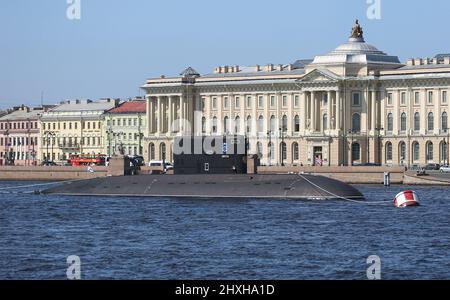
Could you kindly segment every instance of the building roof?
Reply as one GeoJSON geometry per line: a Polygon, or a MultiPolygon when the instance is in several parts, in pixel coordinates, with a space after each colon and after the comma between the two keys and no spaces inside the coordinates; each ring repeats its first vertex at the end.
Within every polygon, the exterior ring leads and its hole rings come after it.
{"type": "Polygon", "coordinates": [[[107,113],[114,114],[123,114],[146,113],[146,101],[142,100],[137,100],[139,101],[131,101],[125,102],[120,105],[119,106],[108,111],[107,112],[107,113]]]}
{"type": "Polygon", "coordinates": [[[75,112],[88,111],[104,111],[112,109],[116,106],[116,101],[113,99],[103,99],[95,102],[91,100],[71,100],[64,102],[60,105],[50,110],[50,112],[72,112],[77,111],[75,112]]]}
{"type": "Polygon", "coordinates": [[[7,114],[0,118],[0,121],[14,121],[32,119],[38,119],[39,115],[43,113],[45,111],[41,108],[31,108],[24,106],[20,106],[22,107],[18,107],[14,108],[14,111],[13,111],[8,114],[7,114]]]}

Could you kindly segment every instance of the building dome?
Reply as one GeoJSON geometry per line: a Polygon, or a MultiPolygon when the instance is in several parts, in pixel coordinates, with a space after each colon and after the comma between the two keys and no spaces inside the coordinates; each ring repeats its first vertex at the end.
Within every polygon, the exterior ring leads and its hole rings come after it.
{"type": "Polygon", "coordinates": [[[312,64],[315,65],[351,64],[362,64],[395,65],[400,65],[400,59],[396,56],[391,56],[379,50],[375,47],[365,42],[362,29],[357,20],[352,30],[352,35],[346,43],[342,44],[326,55],[316,56],[312,64]]]}

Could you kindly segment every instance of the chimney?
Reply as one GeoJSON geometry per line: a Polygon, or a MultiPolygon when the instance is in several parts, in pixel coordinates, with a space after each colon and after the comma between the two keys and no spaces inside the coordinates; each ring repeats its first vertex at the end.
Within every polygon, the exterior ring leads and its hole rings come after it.
{"type": "Polygon", "coordinates": [[[240,68],[237,64],[235,67],[235,72],[240,72],[240,68]]]}
{"type": "Polygon", "coordinates": [[[433,64],[435,65],[439,64],[438,59],[436,56],[432,61],[433,64]]]}
{"type": "Polygon", "coordinates": [[[421,58],[416,58],[415,61],[415,65],[419,66],[423,64],[421,63],[423,63],[421,58]]]}
{"type": "Polygon", "coordinates": [[[415,60],[413,59],[408,59],[407,64],[407,66],[414,66],[415,64],[415,60]]]}
{"type": "Polygon", "coordinates": [[[293,69],[293,68],[292,64],[289,64],[288,67],[288,71],[292,71],[293,69]]]}
{"type": "Polygon", "coordinates": [[[429,58],[425,58],[423,61],[424,66],[425,65],[429,65],[430,63],[430,59],[429,58]]]}
{"type": "Polygon", "coordinates": [[[269,64],[267,65],[266,66],[266,71],[268,72],[272,72],[274,67],[273,64],[269,64]]]}
{"type": "Polygon", "coordinates": [[[260,72],[261,70],[261,69],[260,65],[256,65],[256,72],[260,72]]]}
{"type": "Polygon", "coordinates": [[[450,57],[444,57],[444,64],[449,65],[450,65],[450,57]]]}

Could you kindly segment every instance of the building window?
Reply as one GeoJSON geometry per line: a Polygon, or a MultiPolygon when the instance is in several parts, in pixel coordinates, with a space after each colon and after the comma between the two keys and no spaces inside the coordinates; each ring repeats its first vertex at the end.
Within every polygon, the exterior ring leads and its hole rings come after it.
{"type": "Polygon", "coordinates": [[[354,107],[355,106],[360,106],[361,104],[360,93],[356,92],[358,93],[353,93],[352,102],[354,107]]]}
{"type": "Polygon", "coordinates": [[[428,115],[428,125],[427,127],[428,131],[433,131],[434,129],[434,115],[431,111],[428,115]]]}
{"type": "Polygon", "coordinates": [[[399,160],[401,165],[405,164],[404,163],[405,158],[406,160],[406,144],[403,142],[401,142],[399,146],[399,160]]]}
{"type": "Polygon", "coordinates": [[[248,116],[246,122],[246,133],[249,134],[251,133],[252,129],[252,120],[251,116],[248,116]]]}
{"type": "Polygon", "coordinates": [[[400,129],[403,133],[404,132],[408,129],[406,128],[407,126],[407,118],[406,113],[402,113],[401,116],[400,129]]]}
{"type": "Polygon", "coordinates": [[[393,105],[393,95],[392,93],[388,93],[388,97],[387,104],[389,105],[393,105]]]}
{"type": "Polygon", "coordinates": [[[152,143],[150,143],[149,148],[149,152],[150,160],[155,160],[155,145],[152,143]]]}
{"type": "Polygon", "coordinates": [[[246,106],[247,108],[251,108],[252,107],[251,103],[251,99],[253,99],[249,96],[245,99],[247,99],[246,104],[246,106]]]}
{"type": "Polygon", "coordinates": [[[205,109],[205,98],[201,98],[201,110],[204,111],[205,109]]]}
{"type": "Polygon", "coordinates": [[[352,117],[352,132],[360,132],[361,128],[361,119],[359,114],[358,113],[354,113],[352,117]]]}
{"type": "Polygon", "coordinates": [[[391,112],[387,116],[387,130],[388,132],[392,132],[394,129],[394,117],[391,112]]]}
{"type": "Polygon", "coordinates": [[[236,109],[240,108],[240,97],[236,97],[235,100],[235,107],[236,109]]]}
{"type": "Polygon", "coordinates": [[[297,134],[300,130],[300,119],[298,115],[296,115],[294,119],[294,130],[297,134]]]}
{"type": "Polygon", "coordinates": [[[206,119],[204,116],[202,119],[202,126],[201,124],[202,128],[202,133],[205,134],[206,132],[206,119]]]}
{"type": "Polygon", "coordinates": [[[273,134],[277,132],[276,123],[276,119],[274,115],[272,115],[270,119],[270,128],[271,134],[273,134]]]}
{"type": "Polygon", "coordinates": [[[223,99],[224,101],[223,102],[224,108],[228,108],[228,97],[224,97],[223,99]]]}
{"type": "Polygon", "coordinates": [[[259,116],[258,121],[258,132],[260,133],[264,133],[264,118],[261,114],[261,116],[259,116]]]}
{"type": "Polygon", "coordinates": [[[263,96],[259,96],[258,99],[258,106],[259,108],[263,108],[264,105],[263,100],[263,96]]]}
{"type": "Polygon", "coordinates": [[[281,160],[284,161],[287,159],[287,147],[285,142],[283,142],[280,144],[281,160]]]}
{"type": "Polygon", "coordinates": [[[298,143],[294,142],[296,143],[293,143],[293,151],[292,149],[293,155],[293,159],[294,161],[298,161],[299,159],[299,147],[298,143]]]}
{"type": "Polygon", "coordinates": [[[217,99],[218,98],[214,97],[212,99],[212,109],[216,109],[217,107],[217,99]]]}
{"type": "Polygon", "coordinates": [[[430,91],[428,93],[428,104],[433,104],[433,93],[434,92],[430,91]]]}
{"type": "Polygon", "coordinates": [[[442,104],[446,104],[448,103],[447,96],[447,91],[443,91],[442,94],[442,104]]]}
{"type": "Polygon", "coordinates": [[[433,151],[433,144],[432,142],[428,142],[426,146],[426,159],[428,162],[433,161],[434,154],[433,151]]]}
{"type": "Polygon", "coordinates": [[[415,105],[419,105],[420,103],[420,92],[415,92],[414,95],[414,103],[415,105]]]}
{"type": "Polygon", "coordinates": [[[166,147],[165,143],[162,143],[160,146],[160,156],[161,160],[165,161],[166,159],[166,147]]]}
{"type": "Polygon", "coordinates": [[[214,117],[213,120],[212,129],[212,131],[215,135],[217,132],[217,121],[218,123],[217,117],[214,117]]]}
{"type": "Polygon", "coordinates": [[[282,99],[282,105],[283,107],[287,107],[287,96],[283,96],[282,99]]]}
{"type": "Polygon", "coordinates": [[[223,123],[224,128],[223,132],[225,133],[223,134],[228,134],[229,132],[229,119],[227,115],[224,119],[224,125],[223,123]]]}
{"type": "Polygon", "coordinates": [[[297,94],[294,98],[294,107],[299,107],[299,97],[297,94]]]}
{"type": "Polygon", "coordinates": [[[360,144],[358,143],[353,143],[352,146],[352,162],[359,161],[360,159],[360,144]]]}
{"type": "Polygon", "coordinates": [[[236,134],[240,133],[240,118],[238,115],[235,119],[235,124],[234,133],[236,134]]]}
{"type": "Polygon", "coordinates": [[[326,107],[328,103],[328,94],[324,93],[323,96],[323,106],[326,107]]]}
{"type": "Polygon", "coordinates": [[[270,107],[274,107],[275,105],[275,96],[271,96],[270,99],[270,107]]]}
{"type": "Polygon", "coordinates": [[[326,114],[324,114],[322,118],[322,127],[324,131],[327,130],[328,130],[328,115],[326,114]]]}
{"type": "Polygon", "coordinates": [[[402,92],[401,95],[401,105],[406,105],[406,92],[402,92]]]}
{"type": "Polygon", "coordinates": [[[388,142],[386,145],[386,160],[387,162],[391,162],[392,160],[392,143],[388,142]]]}
{"type": "Polygon", "coordinates": [[[275,147],[274,143],[269,143],[269,147],[268,145],[269,151],[269,155],[270,161],[271,161],[275,159],[275,147]]]}
{"type": "Polygon", "coordinates": [[[262,146],[261,142],[258,142],[257,145],[257,153],[259,159],[260,157],[260,160],[263,156],[262,146]]]}
{"type": "Polygon", "coordinates": [[[448,141],[444,141],[442,142],[441,143],[441,149],[440,153],[441,153],[440,161],[443,163],[448,163],[448,141]]]}
{"type": "Polygon", "coordinates": [[[416,131],[420,131],[420,115],[417,111],[414,116],[414,130],[416,131]]]}
{"type": "Polygon", "coordinates": [[[288,123],[288,117],[285,115],[283,115],[282,120],[282,126],[281,128],[283,132],[286,132],[287,131],[288,123]]]}
{"type": "Polygon", "coordinates": [[[447,112],[443,112],[441,117],[441,121],[442,131],[448,132],[447,131],[449,130],[448,123],[448,116],[447,112]]]}

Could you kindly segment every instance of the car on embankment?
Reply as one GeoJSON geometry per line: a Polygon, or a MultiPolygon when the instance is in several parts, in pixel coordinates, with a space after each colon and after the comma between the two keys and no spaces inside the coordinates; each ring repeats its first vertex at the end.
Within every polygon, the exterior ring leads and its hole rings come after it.
{"type": "Polygon", "coordinates": [[[450,173],[450,167],[449,165],[445,165],[440,167],[440,172],[443,173],[450,173]]]}

